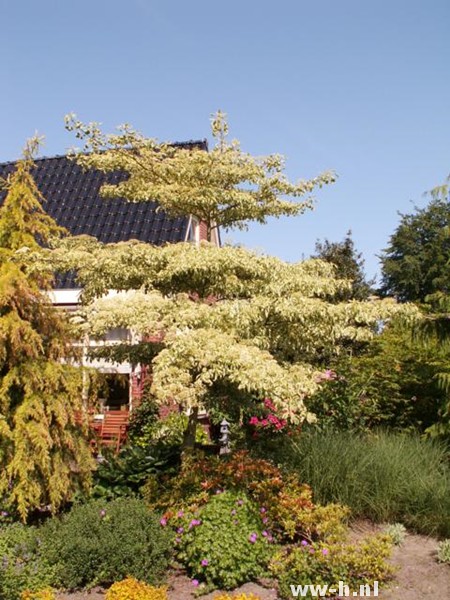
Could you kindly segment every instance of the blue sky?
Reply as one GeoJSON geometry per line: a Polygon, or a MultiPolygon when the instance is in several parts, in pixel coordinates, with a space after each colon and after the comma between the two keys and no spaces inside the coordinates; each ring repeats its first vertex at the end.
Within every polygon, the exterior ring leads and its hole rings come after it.
{"type": "Polygon", "coordinates": [[[424,191],[443,181],[450,172],[450,34],[450,2],[446,0],[229,0],[222,2],[199,0],[86,0],[68,1],[0,0],[2,30],[0,48],[3,64],[0,86],[0,162],[17,158],[25,139],[37,130],[46,136],[44,155],[61,154],[76,142],[63,128],[63,115],[74,110],[82,120],[100,120],[108,130],[123,122],[129,122],[149,136],[167,140],[183,140],[209,137],[209,116],[219,108],[228,113],[232,137],[240,139],[243,149],[255,154],[281,153],[287,156],[287,172],[292,179],[311,177],[328,168],[340,174],[337,183],[317,193],[316,211],[294,219],[271,220],[267,226],[251,226],[247,233],[228,233],[222,237],[293,261],[312,254],[316,239],[341,240],[350,228],[357,247],[364,255],[369,276],[378,271],[377,257],[398,223],[397,211],[411,212],[414,204],[425,205],[424,191]]]}

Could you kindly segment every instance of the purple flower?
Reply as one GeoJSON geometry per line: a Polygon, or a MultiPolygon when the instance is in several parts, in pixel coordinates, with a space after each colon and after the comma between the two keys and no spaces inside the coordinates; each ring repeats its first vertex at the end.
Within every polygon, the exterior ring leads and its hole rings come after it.
{"type": "Polygon", "coordinates": [[[308,546],[308,542],[306,540],[302,540],[301,543],[302,546],[308,546]]]}
{"type": "Polygon", "coordinates": [[[250,533],[249,539],[250,543],[254,544],[256,542],[257,538],[258,537],[256,533],[252,533],[251,535],[250,533]]]}
{"type": "Polygon", "coordinates": [[[267,537],[269,537],[269,533],[265,530],[262,532],[262,536],[267,537]]]}
{"type": "Polygon", "coordinates": [[[191,582],[194,587],[198,587],[199,583],[200,582],[196,579],[193,579],[192,582],[191,582]]]}
{"type": "Polygon", "coordinates": [[[189,529],[190,529],[201,524],[201,520],[197,519],[192,519],[189,525],[189,529]]]}
{"type": "Polygon", "coordinates": [[[167,519],[164,517],[163,516],[160,520],[160,525],[164,527],[165,526],[167,525],[167,519]]]}
{"type": "Polygon", "coordinates": [[[183,527],[179,527],[177,530],[178,535],[179,534],[182,534],[184,532],[184,528],[183,527]]]}
{"type": "Polygon", "coordinates": [[[177,513],[177,517],[182,518],[184,516],[184,512],[181,510],[177,513]]]}
{"type": "Polygon", "coordinates": [[[208,566],[209,562],[207,559],[203,559],[201,562],[201,566],[205,567],[208,566]]]}
{"type": "Polygon", "coordinates": [[[325,548],[322,550],[322,554],[325,556],[329,554],[329,550],[325,548]]]}
{"type": "Polygon", "coordinates": [[[264,514],[265,512],[266,514],[267,510],[265,507],[261,507],[260,509],[260,513],[264,514]]]}

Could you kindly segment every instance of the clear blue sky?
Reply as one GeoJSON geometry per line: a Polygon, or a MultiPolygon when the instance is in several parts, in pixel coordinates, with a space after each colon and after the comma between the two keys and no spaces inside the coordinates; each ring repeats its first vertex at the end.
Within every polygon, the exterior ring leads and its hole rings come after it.
{"type": "Polygon", "coordinates": [[[285,153],[291,178],[310,177],[325,169],[335,169],[339,175],[337,183],[318,193],[316,211],[292,220],[273,220],[265,227],[251,226],[249,232],[228,234],[223,237],[294,261],[313,252],[316,239],[341,240],[350,228],[357,246],[364,255],[369,276],[378,270],[377,256],[398,223],[397,211],[412,212],[412,201],[424,206],[423,192],[441,182],[450,172],[450,2],[446,0],[201,0],[0,0],[2,72],[0,82],[0,161],[16,159],[25,139],[37,130],[46,136],[45,155],[60,154],[76,142],[63,128],[63,115],[74,110],[82,120],[100,120],[107,129],[128,121],[149,136],[167,140],[183,140],[209,137],[209,115],[219,108],[228,113],[232,135],[241,140],[243,149],[256,154],[285,153]]]}

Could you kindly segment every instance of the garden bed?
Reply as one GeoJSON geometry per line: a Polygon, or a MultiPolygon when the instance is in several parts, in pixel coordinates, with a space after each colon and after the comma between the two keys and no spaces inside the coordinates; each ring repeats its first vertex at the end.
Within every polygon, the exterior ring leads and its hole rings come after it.
{"type": "MultiPolygon", "coordinates": [[[[396,578],[388,588],[382,589],[378,597],[384,600],[428,600],[432,598],[436,600],[443,600],[449,597],[450,589],[450,567],[436,562],[437,541],[430,537],[408,533],[402,545],[394,548],[393,555],[393,562],[399,569],[396,578]]],[[[193,600],[195,596],[195,591],[190,580],[181,573],[173,573],[169,580],[169,600],[193,600]]],[[[238,591],[256,594],[262,600],[277,600],[277,593],[272,589],[268,589],[254,583],[249,583],[240,587],[238,591]]],[[[103,600],[104,594],[98,589],[91,592],[79,592],[68,594],[60,594],[57,600],[103,600]]],[[[382,527],[363,522],[356,525],[353,529],[353,535],[358,538],[363,534],[381,529],[382,527]]],[[[217,591],[201,597],[205,600],[213,600],[218,593],[217,591]]]]}

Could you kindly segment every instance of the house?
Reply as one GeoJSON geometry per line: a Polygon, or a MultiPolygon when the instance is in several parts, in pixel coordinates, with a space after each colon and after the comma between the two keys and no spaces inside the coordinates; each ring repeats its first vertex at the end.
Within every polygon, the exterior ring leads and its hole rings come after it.
{"type": "MultiPolygon", "coordinates": [[[[123,199],[104,199],[99,195],[102,184],[113,184],[124,180],[128,175],[122,172],[106,173],[95,170],[84,170],[73,160],[65,156],[56,156],[36,160],[32,175],[45,200],[43,208],[60,226],[64,227],[73,235],[85,234],[96,237],[100,242],[109,243],[134,239],[156,245],[189,241],[196,243],[206,239],[206,226],[193,216],[170,218],[154,202],[130,203],[123,199]]],[[[131,408],[142,392],[142,377],[141,367],[126,363],[119,365],[101,361],[90,361],[85,357],[85,363],[95,367],[105,373],[105,391],[103,403],[112,409],[131,408]]],[[[72,276],[59,277],[53,293],[53,304],[73,311],[77,306],[80,290],[72,276]]],[[[130,331],[117,329],[109,332],[103,343],[116,343],[124,340],[130,335],[130,331]]],[[[207,141],[203,140],[180,143],[182,147],[198,148],[207,151],[207,141]]],[[[0,177],[6,178],[15,168],[14,162],[0,164],[0,177]]],[[[0,190],[0,205],[7,193],[0,190]]],[[[221,244],[217,232],[215,243],[221,244]]]]}

